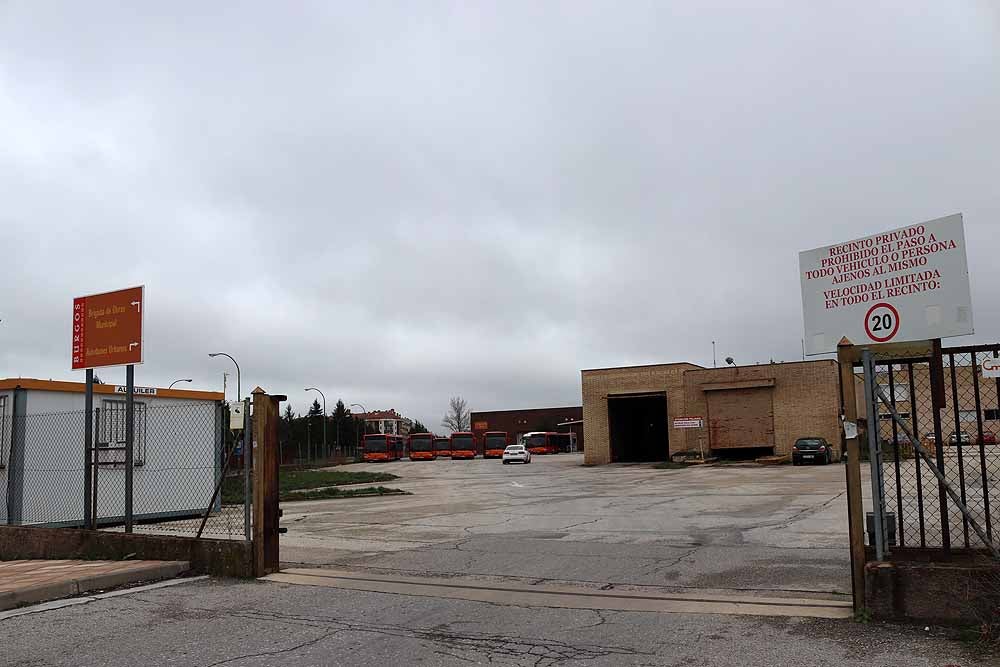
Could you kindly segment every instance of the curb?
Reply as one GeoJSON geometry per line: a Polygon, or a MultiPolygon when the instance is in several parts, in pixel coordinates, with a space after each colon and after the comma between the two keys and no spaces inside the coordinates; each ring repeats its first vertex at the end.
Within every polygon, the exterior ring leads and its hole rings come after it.
{"type": "Polygon", "coordinates": [[[36,586],[0,593],[0,612],[25,605],[74,596],[92,591],[117,587],[141,581],[156,581],[173,578],[189,570],[189,563],[181,561],[164,561],[147,564],[121,572],[114,572],[36,586]]]}

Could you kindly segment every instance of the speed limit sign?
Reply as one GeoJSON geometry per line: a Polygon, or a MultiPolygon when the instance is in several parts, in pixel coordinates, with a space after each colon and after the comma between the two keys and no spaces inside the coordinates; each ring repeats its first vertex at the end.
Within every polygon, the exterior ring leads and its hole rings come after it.
{"type": "Polygon", "coordinates": [[[874,305],[866,312],[864,325],[866,333],[870,339],[878,343],[884,343],[889,341],[895,336],[899,329],[900,323],[899,313],[892,304],[881,302],[874,305]]]}

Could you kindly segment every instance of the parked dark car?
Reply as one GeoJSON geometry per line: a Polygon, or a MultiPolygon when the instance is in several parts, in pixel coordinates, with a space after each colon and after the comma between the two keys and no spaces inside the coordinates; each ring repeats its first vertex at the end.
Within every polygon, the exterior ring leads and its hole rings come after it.
{"type": "Polygon", "coordinates": [[[809,463],[829,464],[833,458],[833,448],[824,438],[818,437],[797,438],[792,448],[792,464],[797,465],[809,463]]]}

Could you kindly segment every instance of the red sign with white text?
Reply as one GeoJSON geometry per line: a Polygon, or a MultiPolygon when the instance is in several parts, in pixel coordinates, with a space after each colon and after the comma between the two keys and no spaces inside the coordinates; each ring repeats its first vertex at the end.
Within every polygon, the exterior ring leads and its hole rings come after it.
{"type": "Polygon", "coordinates": [[[72,329],[72,369],[76,370],[110,366],[141,364],[143,360],[143,331],[144,285],[117,291],[75,298],[73,304],[72,329]]]}

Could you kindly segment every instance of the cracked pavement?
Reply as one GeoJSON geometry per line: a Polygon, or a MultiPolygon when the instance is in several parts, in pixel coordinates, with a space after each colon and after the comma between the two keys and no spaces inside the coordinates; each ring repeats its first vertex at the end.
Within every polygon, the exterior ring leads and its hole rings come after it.
{"type": "Polygon", "coordinates": [[[587,610],[510,605],[261,582],[212,580],[138,592],[0,621],[4,665],[15,667],[74,667],[78,665],[202,667],[297,667],[327,665],[489,665],[520,667],[595,667],[669,665],[735,667],[767,667],[777,665],[920,667],[983,667],[996,662],[939,632],[899,626],[888,627],[810,619],[587,610]]]}
{"type": "Polygon", "coordinates": [[[670,590],[702,589],[768,595],[810,595],[843,598],[850,593],[843,467],[838,465],[807,467],[766,467],[724,466],[661,471],[648,465],[583,467],[580,454],[537,457],[530,466],[504,466],[495,460],[412,462],[352,465],[348,469],[390,471],[402,477],[392,485],[413,492],[412,496],[284,503],[286,533],[282,539],[282,560],[293,565],[517,582],[565,582],[590,587],[655,587],[670,590]]]}
{"type": "MultiPolygon", "coordinates": [[[[502,586],[560,583],[598,590],[716,591],[752,595],[844,598],[848,584],[843,468],[709,468],[657,471],[646,466],[580,467],[580,456],[544,457],[529,466],[513,467],[482,460],[366,466],[403,475],[394,485],[414,492],[412,496],[284,503],[282,560],[316,567],[486,581],[502,586]]],[[[949,631],[815,619],[571,608],[268,582],[209,580],[122,595],[0,621],[4,664],[19,667],[94,665],[110,666],[241,667],[328,665],[509,665],[519,667],[654,665],[741,667],[797,665],[916,667],[983,667],[997,660],[953,639],[949,631]]]]}

